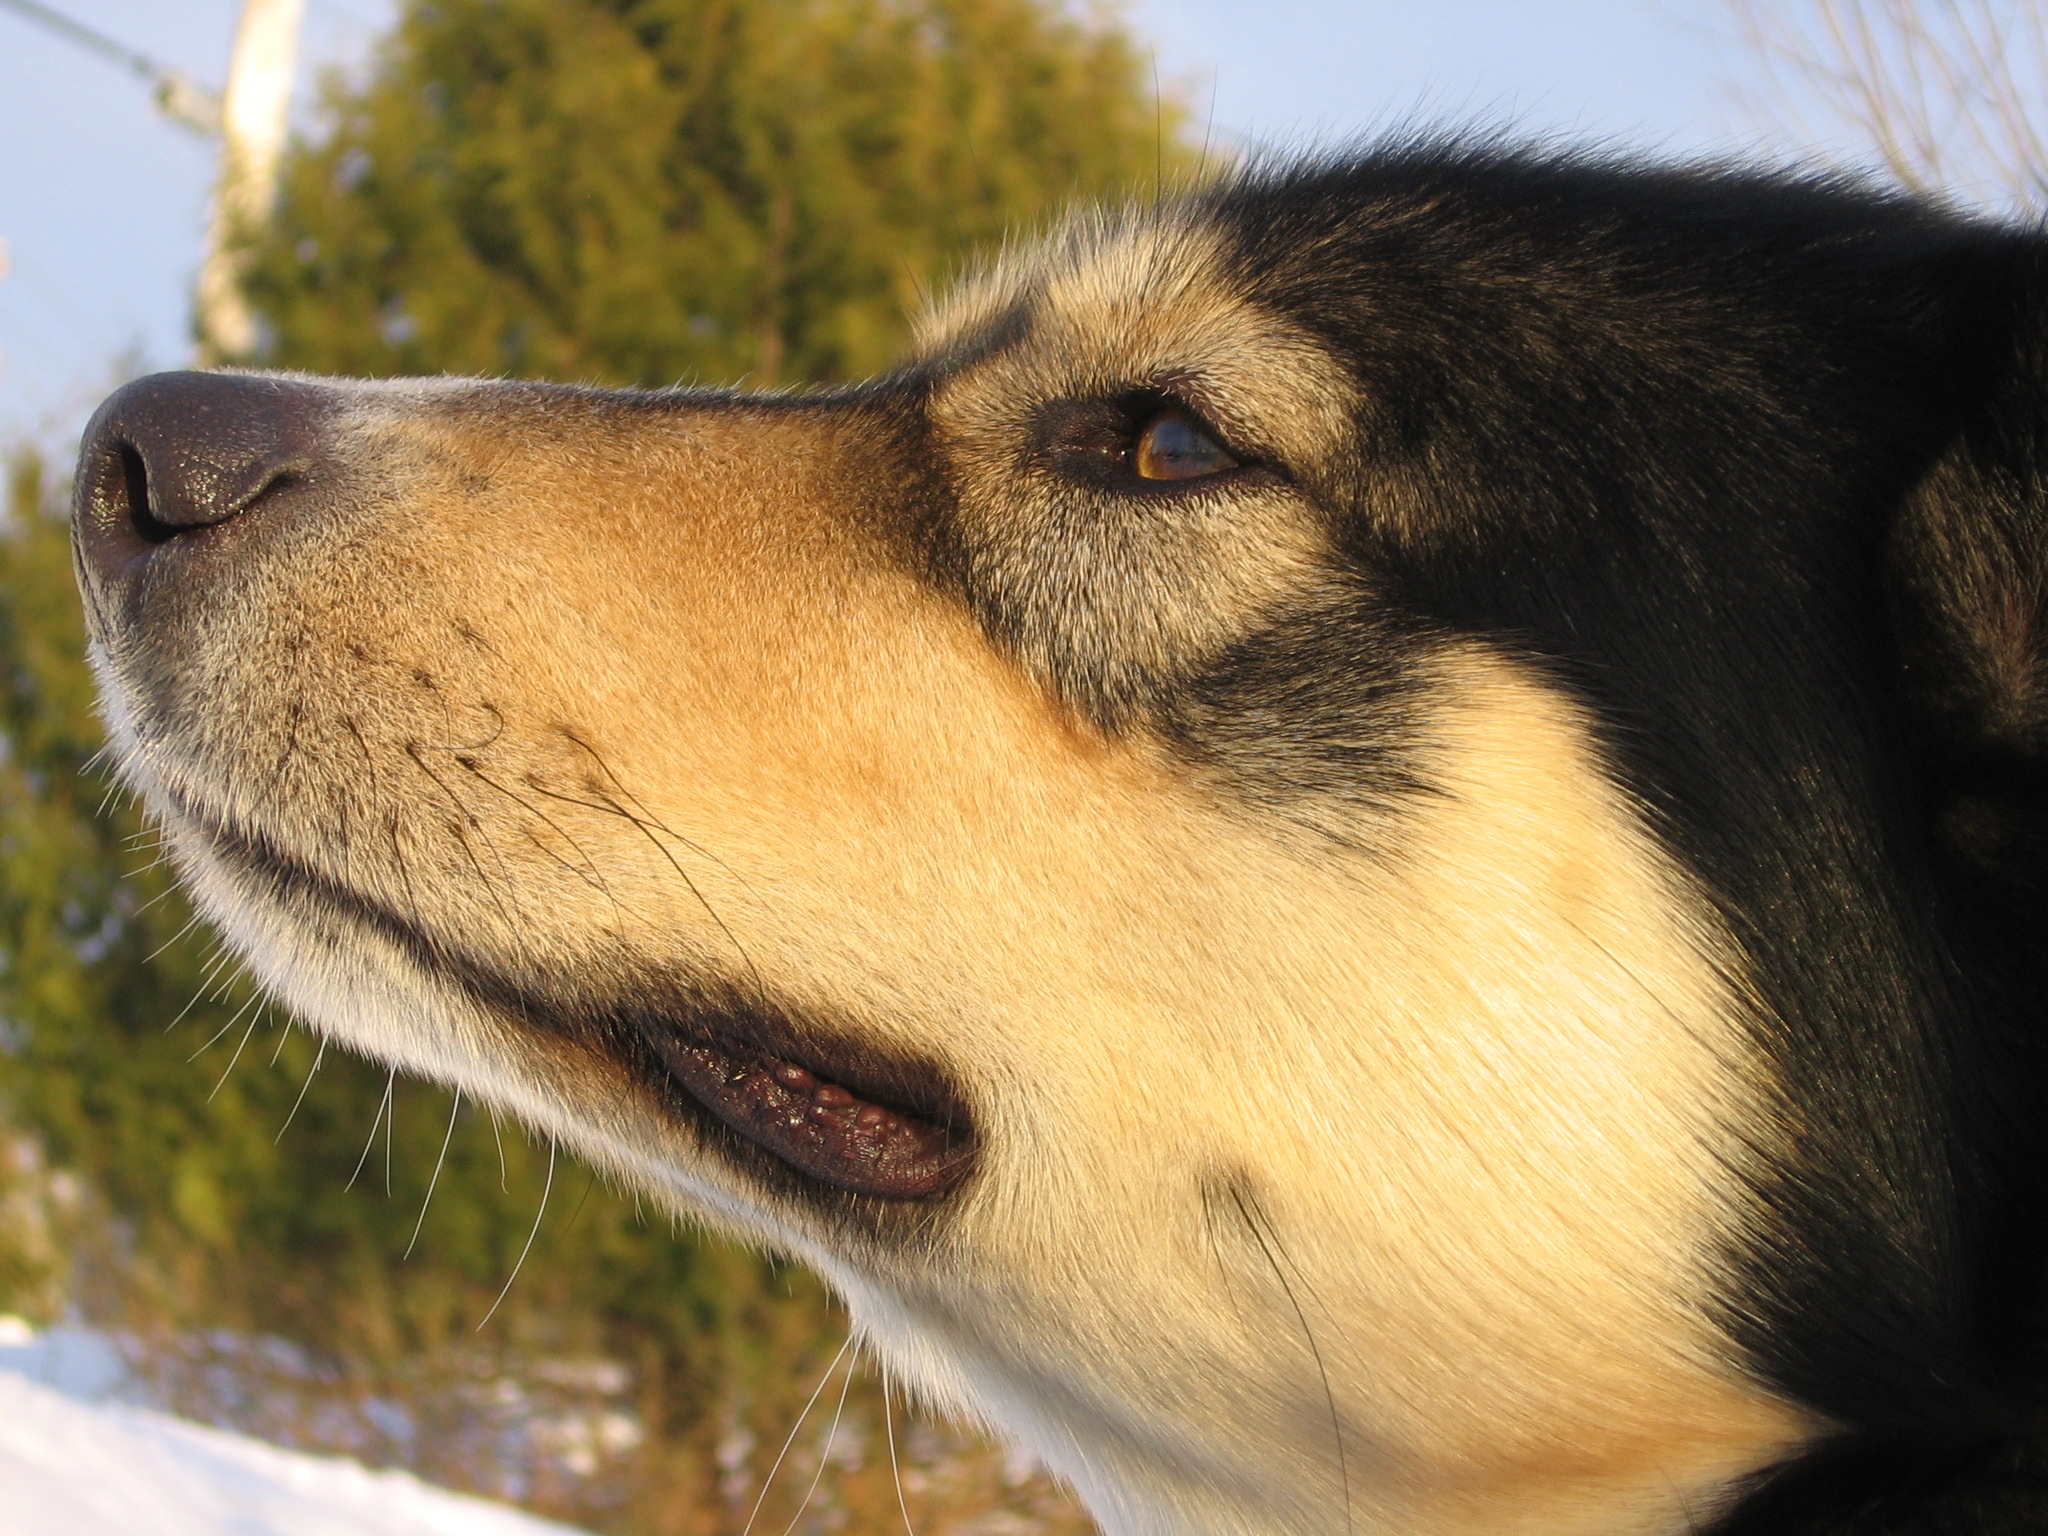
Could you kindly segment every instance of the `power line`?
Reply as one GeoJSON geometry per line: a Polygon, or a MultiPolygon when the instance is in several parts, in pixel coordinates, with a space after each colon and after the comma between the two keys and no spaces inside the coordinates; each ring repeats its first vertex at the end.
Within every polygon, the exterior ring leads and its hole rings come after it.
{"type": "Polygon", "coordinates": [[[217,95],[178,70],[161,64],[111,37],[34,0],[0,0],[0,9],[9,10],[128,70],[150,84],[156,105],[173,123],[209,136],[219,131],[220,103],[217,95]]]}
{"type": "Polygon", "coordinates": [[[152,60],[129,49],[114,39],[32,0],[0,0],[0,6],[14,11],[125,67],[142,77],[153,81],[165,71],[152,60]]]}

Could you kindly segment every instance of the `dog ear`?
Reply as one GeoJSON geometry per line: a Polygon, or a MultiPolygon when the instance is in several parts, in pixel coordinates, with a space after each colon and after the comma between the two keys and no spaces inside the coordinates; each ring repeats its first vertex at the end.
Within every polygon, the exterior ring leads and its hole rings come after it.
{"type": "Polygon", "coordinates": [[[1895,626],[1916,746],[1930,770],[1942,840],[1971,864],[2003,874],[2031,893],[2048,898],[2048,242],[2028,237],[1956,273],[1956,432],[1893,525],[1888,557],[1895,626]]]}

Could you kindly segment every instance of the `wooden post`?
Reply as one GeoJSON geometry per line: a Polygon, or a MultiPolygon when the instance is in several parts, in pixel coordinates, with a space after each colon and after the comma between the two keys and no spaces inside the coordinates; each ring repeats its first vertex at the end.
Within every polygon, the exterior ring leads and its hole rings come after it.
{"type": "Polygon", "coordinates": [[[288,111],[305,0],[244,0],[222,103],[220,166],[210,216],[197,296],[198,362],[209,367],[247,361],[253,356],[257,340],[253,318],[241,289],[243,262],[239,249],[242,238],[269,214],[275,195],[278,169],[288,130],[288,111]]]}

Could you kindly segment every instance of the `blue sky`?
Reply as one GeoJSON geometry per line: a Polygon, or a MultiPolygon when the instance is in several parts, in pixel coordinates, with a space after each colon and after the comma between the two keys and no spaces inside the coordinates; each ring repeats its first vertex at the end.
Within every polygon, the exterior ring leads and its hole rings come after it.
{"type": "MultiPolygon", "coordinates": [[[[1719,0],[1131,0],[1124,11],[1155,50],[1163,80],[1186,93],[1224,141],[1299,145],[1407,121],[1511,121],[1531,129],[1602,138],[1677,155],[1739,149],[1746,139],[1730,86],[1745,73],[1745,60],[1723,39],[1719,0]]],[[[0,442],[65,443],[110,381],[139,367],[177,366],[186,358],[188,296],[197,260],[212,159],[209,144],[158,117],[140,80],[0,9],[0,237],[8,241],[9,270],[0,280],[0,442]]],[[[212,86],[223,80],[238,0],[49,0],[59,9],[212,86]]],[[[299,104],[309,115],[321,69],[360,67],[396,0],[310,0],[299,104]]]]}

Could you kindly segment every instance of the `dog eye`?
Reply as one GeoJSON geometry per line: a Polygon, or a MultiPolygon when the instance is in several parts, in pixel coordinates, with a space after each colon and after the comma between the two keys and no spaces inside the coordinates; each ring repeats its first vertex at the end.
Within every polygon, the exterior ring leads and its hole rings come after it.
{"type": "Polygon", "coordinates": [[[1239,467],[1239,461],[1226,451],[1204,428],[1183,409],[1171,406],[1155,415],[1141,430],[1133,444],[1130,455],[1131,468],[1140,478],[1159,481],[1186,480],[1208,476],[1239,467]]]}

